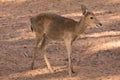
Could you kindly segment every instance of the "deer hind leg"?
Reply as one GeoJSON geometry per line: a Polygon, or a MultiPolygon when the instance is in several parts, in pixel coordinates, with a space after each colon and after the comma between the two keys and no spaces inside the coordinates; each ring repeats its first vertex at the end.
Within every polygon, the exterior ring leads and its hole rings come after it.
{"type": "Polygon", "coordinates": [[[31,67],[33,70],[34,68],[36,56],[36,54],[38,50],[38,46],[40,42],[42,39],[43,35],[39,33],[36,33],[36,42],[34,47],[34,51],[33,55],[32,59],[33,57],[31,67]]]}
{"type": "Polygon", "coordinates": [[[44,35],[43,40],[41,44],[41,52],[43,55],[45,62],[47,65],[47,66],[51,73],[55,72],[54,71],[47,57],[46,52],[46,46],[48,43],[48,42],[45,36],[44,35]]]}
{"type": "Polygon", "coordinates": [[[70,39],[66,39],[65,41],[66,49],[67,47],[68,59],[69,63],[68,72],[70,77],[72,74],[73,70],[72,59],[71,61],[72,58],[71,53],[72,51],[71,46],[72,44],[70,39]]]}

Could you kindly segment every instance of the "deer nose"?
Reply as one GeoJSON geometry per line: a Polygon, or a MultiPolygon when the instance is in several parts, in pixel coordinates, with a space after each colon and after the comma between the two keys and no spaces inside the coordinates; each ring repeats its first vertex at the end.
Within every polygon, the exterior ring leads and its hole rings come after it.
{"type": "Polygon", "coordinates": [[[102,23],[99,23],[100,26],[102,26],[102,23]]]}

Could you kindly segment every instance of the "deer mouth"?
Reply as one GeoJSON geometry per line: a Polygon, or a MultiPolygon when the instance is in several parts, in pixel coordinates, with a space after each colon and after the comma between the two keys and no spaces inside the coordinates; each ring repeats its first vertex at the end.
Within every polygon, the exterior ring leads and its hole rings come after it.
{"type": "Polygon", "coordinates": [[[103,25],[100,23],[95,26],[100,27],[103,25]]]}

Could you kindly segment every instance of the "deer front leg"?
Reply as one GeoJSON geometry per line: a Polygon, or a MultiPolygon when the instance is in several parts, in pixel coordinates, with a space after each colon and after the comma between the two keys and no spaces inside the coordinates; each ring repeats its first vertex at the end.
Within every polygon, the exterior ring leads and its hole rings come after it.
{"type": "Polygon", "coordinates": [[[72,44],[71,43],[71,39],[67,39],[66,41],[65,39],[65,44],[67,49],[68,57],[69,66],[68,69],[69,76],[72,76],[73,68],[72,61],[71,57],[72,58],[71,54],[72,50],[71,48],[72,44]]]}

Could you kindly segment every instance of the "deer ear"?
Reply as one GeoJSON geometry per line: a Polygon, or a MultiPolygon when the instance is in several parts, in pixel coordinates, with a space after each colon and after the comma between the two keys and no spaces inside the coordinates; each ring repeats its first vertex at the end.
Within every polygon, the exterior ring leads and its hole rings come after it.
{"type": "Polygon", "coordinates": [[[89,11],[85,5],[81,5],[81,7],[83,15],[86,15],[89,11]]]}

